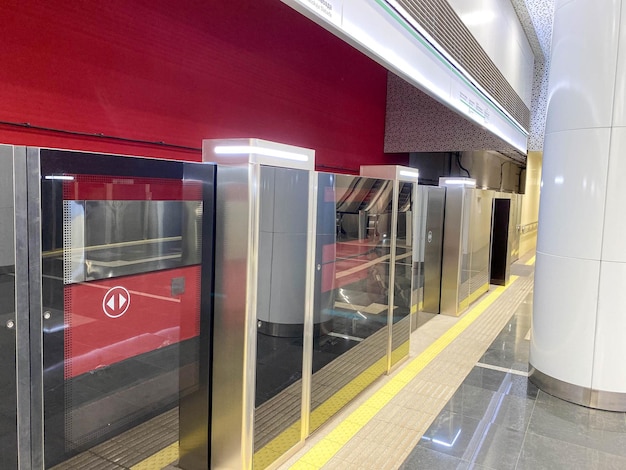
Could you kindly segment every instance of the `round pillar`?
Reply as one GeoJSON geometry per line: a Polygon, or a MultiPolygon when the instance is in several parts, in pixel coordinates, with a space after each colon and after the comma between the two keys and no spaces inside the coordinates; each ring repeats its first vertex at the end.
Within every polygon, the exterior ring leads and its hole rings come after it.
{"type": "Polygon", "coordinates": [[[615,0],[596,2],[573,0],[556,0],[551,59],[535,278],[533,324],[530,352],[531,380],[547,392],[573,402],[596,408],[626,412],[626,233],[626,44],[626,2],[615,0]]]}

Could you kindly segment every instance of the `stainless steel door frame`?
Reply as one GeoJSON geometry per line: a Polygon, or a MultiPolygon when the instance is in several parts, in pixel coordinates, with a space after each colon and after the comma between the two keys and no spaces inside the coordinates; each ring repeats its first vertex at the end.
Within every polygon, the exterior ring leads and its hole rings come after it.
{"type": "Polygon", "coordinates": [[[315,204],[317,185],[314,173],[314,151],[258,139],[203,140],[203,161],[218,163],[216,191],[216,228],[214,330],[213,406],[211,444],[211,468],[231,468],[252,469],[254,460],[257,339],[257,297],[259,261],[261,166],[269,166],[305,170],[309,172],[308,205],[307,250],[302,369],[302,388],[300,412],[300,439],[294,448],[270,465],[275,466],[288,457],[289,453],[302,446],[309,431],[309,407],[311,379],[313,334],[313,298],[315,230],[315,204]],[[235,280],[242,282],[236,294],[230,290],[235,280]]]}
{"type": "MultiPolygon", "coordinates": [[[[414,208],[419,207],[418,200],[417,191],[419,172],[414,168],[395,165],[367,165],[360,168],[360,175],[364,176],[389,179],[393,181],[390,254],[389,269],[389,282],[387,326],[388,330],[387,355],[387,373],[390,373],[392,369],[399,360],[393,361],[394,329],[394,321],[396,274],[396,268],[398,227],[400,188],[400,182],[412,183],[412,203],[414,208]]],[[[407,331],[409,336],[411,329],[409,324],[407,331]]],[[[409,306],[409,317],[413,307],[409,306]]],[[[411,284],[415,276],[411,276],[411,284]]],[[[412,284],[409,291],[413,291],[412,284]]],[[[408,355],[408,347],[405,355],[408,355]]],[[[414,245],[412,249],[417,249],[414,245]]]]}
{"type": "Polygon", "coordinates": [[[14,289],[15,315],[0,327],[15,331],[15,370],[17,467],[26,470],[43,468],[43,406],[41,332],[41,277],[40,252],[39,161],[38,151],[21,146],[1,145],[0,156],[7,167],[3,169],[10,175],[13,213],[11,221],[14,253],[14,289]]]}
{"type": "Polygon", "coordinates": [[[461,276],[469,270],[470,244],[470,218],[471,198],[468,190],[476,187],[476,181],[469,178],[440,178],[439,186],[446,188],[445,214],[441,281],[441,302],[440,311],[445,314],[456,316],[460,315],[469,305],[469,279],[464,280],[461,276]]]}
{"type": "Polygon", "coordinates": [[[41,246],[40,237],[39,174],[39,156],[36,150],[19,146],[7,147],[13,161],[14,222],[15,272],[15,307],[17,402],[18,464],[20,469],[36,469],[43,468],[43,396],[42,377],[43,371],[41,341],[41,266],[40,262],[41,246]]]}
{"type": "Polygon", "coordinates": [[[445,198],[446,192],[445,188],[422,186],[424,205],[424,227],[422,239],[424,254],[423,262],[424,266],[423,311],[429,313],[440,313],[441,285],[441,267],[442,259],[445,198]]]}

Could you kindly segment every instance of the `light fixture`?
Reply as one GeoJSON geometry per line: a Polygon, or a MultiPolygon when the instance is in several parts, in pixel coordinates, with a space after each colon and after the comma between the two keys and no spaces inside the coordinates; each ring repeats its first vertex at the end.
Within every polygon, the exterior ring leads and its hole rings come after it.
{"type": "Polygon", "coordinates": [[[476,185],[476,181],[472,179],[464,178],[442,178],[440,181],[440,185],[462,185],[471,187],[475,187],[476,185]]]}
{"type": "Polygon", "coordinates": [[[74,176],[68,175],[46,175],[45,174],[44,179],[49,180],[55,180],[72,181],[75,179],[74,176]]]}
{"type": "Polygon", "coordinates": [[[418,178],[419,176],[419,172],[416,171],[400,170],[399,173],[400,176],[403,176],[413,178],[418,178]]]}
{"type": "Polygon", "coordinates": [[[277,158],[292,160],[303,162],[307,162],[310,160],[308,155],[280,150],[271,148],[255,146],[236,145],[230,146],[224,145],[220,145],[213,148],[216,155],[231,155],[254,154],[277,158]]]}

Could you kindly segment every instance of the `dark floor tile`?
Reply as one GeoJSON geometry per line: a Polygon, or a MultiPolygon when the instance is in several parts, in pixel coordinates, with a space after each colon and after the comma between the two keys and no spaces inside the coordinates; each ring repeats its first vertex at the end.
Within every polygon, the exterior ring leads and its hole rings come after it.
{"type": "MultiPolygon", "coordinates": [[[[524,432],[515,430],[495,423],[502,404],[506,396],[494,394],[482,418],[476,419],[450,412],[446,410],[442,411],[424,435],[418,446],[445,455],[491,468],[502,469],[514,469],[524,438],[524,432]]],[[[507,421],[504,415],[501,420],[507,421]]]]}
{"type": "Polygon", "coordinates": [[[473,437],[477,432],[482,432],[479,428],[481,425],[480,420],[459,414],[444,410],[437,417],[423,436],[418,445],[425,448],[433,450],[437,452],[461,459],[472,441],[473,437]]]}
{"type": "Polygon", "coordinates": [[[445,406],[444,410],[470,417],[478,419],[482,418],[493,399],[495,392],[471,385],[462,384],[445,406]]]}
{"type": "Polygon", "coordinates": [[[599,452],[595,450],[566,442],[560,440],[538,435],[528,432],[526,436],[521,452],[517,466],[517,470],[556,470],[554,469],[582,470],[601,469],[599,452]]]}
{"type": "Polygon", "coordinates": [[[536,402],[532,399],[509,395],[499,395],[491,418],[494,423],[504,428],[520,432],[525,432],[528,426],[536,402]]]}
{"type": "Polygon", "coordinates": [[[503,372],[479,367],[474,367],[465,379],[463,383],[488,390],[494,391],[494,392],[499,390],[507,373],[503,372]]]}
{"type": "Polygon", "coordinates": [[[507,388],[507,394],[524,398],[535,399],[537,398],[539,390],[533,383],[529,381],[528,377],[520,375],[508,373],[508,378],[510,381],[510,387],[507,388]]]}
{"type": "Polygon", "coordinates": [[[527,374],[529,371],[529,364],[528,357],[526,357],[526,361],[522,358],[519,362],[515,362],[509,367],[513,370],[523,372],[527,374]]]}
{"type": "Polygon", "coordinates": [[[535,385],[530,382],[526,376],[475,366],[465,379],[463,384],[485,389],[505,394],[534,399],[537,395],[538,389],[535,385]]]}
{"type": "Polygon", "coordinates": [[[433,470],[459,470],[469,468],[466,463],[457,458],[426,448],[419,446],[414,449],[406,460],[399,468],[401,470],[422,470],[426,469],[433,470]]]}
{"type": "Polygon", "coordinates": [[[623,413],[615,413],[592,409],[573,404],[541,392],[538,397],[534,411],[529,426],[529,431],[537,435],[544,436],[608,453],[626,457],[626,430],[623,413]]]}
{"type": "Polygon", "coordinates": [[[500,470],[511,469],[515,469],[524,439],[524,432],[519,432],[497,425],[489,424],[481,434],[476,434],[473,439],[476,448],[469,448],[463,458],[465,460],[469,459],[479,464],[492,468],[500,470]]]}
{"type": "Polygon", "coordinates": [[[518,346],[509,347],[505,345],[504,347],[488,349],[478,361],[480,363],[498,366],[503,368],[527,371],[529,359],[528,350],[528,346],[522,348],[518,346]]]}

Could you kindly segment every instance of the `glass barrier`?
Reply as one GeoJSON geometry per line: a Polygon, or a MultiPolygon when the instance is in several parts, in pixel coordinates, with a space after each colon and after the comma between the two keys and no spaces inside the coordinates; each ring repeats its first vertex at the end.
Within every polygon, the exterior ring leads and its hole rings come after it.
{"type": "Polygon", "coordinates": [[[314,300],[314,338],[311,398],[310,432],[316,430],[343,406],[387,370],[388,324],[390,277],[390,253],[393,185],[392,181],[363,177],[318,173],[318,192],[315,293],[314,300]]]}
{"type": "Polygon", "coordinates": [[[472,195],[471,202],[471,215],[469,227],[470,231],[471,249],[471,253],[469,287],[469,299],[471,304],[481,295],[489,289],[490,250],[492,209],[494,192],[488,190],[472,189],[467,192],[472,195]]]}
{"type": "MultiPolygon", "coordinates": [[[[203,264],[203,243],[213,243],[202,238],[206,195],[202,180],[184,176],[191,164],[87,154],[73,154],[41,150],[42,264],[44,403],[44,446],[46,467],[63,462],[80,453],[96,445],[155,417],[162,420],[142,430],[145,439],[155,442],[158,450],[178,440],[178,401],[199,387],[199,362],[201,342],[201,295],[203,284],[210,290],[210,266],[203,264]],[[90,167],[103,173],[90,175],[90,167]]],[[[212,234],[210,217],[205,228],[212,234]]]]}
{"type": "Polygon", "coordinates": [[[260,170],[259,215],[259,254],[258,263],[256,385],[254,423],[254,469],[264,469],[301,440],[303,341],[305,314],[305,297],[307,266],[307,244],[310,171],[261,165],[260,170]]]}
{"type": "Polygon", "coordinates": [[[462,311],[466,309],[470,302],[470,278],[472,277],[471,266],[471,221],[474,198],[473,190],[467,189],[462,192],[463,201],[462,202],[462,208],[461,247],[461,267],[458,297],[458,312],[462,311]]]}
{"type": "Polygon", "coordinates": [[[392,366],[409,355],[409,342],[411,330],[410,324],[412,311],[417,311],[417,303],[412,303],[413,253],[415,241],[413,226],[415,190],[415,183],[399,181],[398,208],[396,238],[396,246],[394,280],[394,297],[392,333],[392,349],[391,362],[392,366]]]}
{"type": "Polygon", "coordinates": [[[7,469],[17,468],[17,437],[16,340],[15,289],[15,259],[14,196],[12,147],[0,146],[0,221],[0,287],[0,358],[0,390],[2,398],[0,408],[0,468],[7,469]]]}

